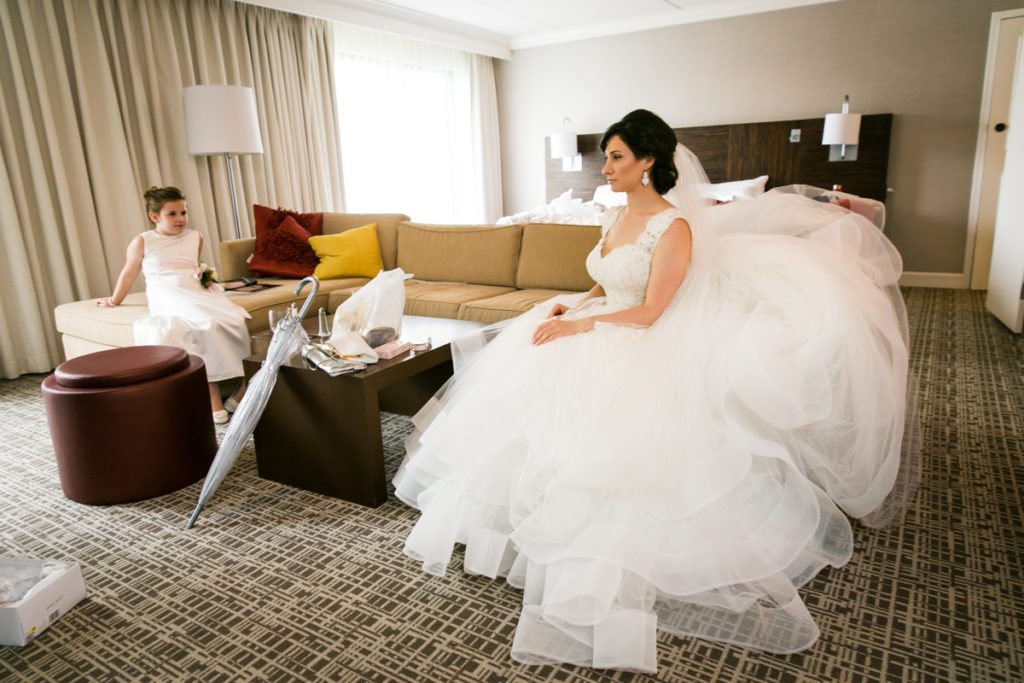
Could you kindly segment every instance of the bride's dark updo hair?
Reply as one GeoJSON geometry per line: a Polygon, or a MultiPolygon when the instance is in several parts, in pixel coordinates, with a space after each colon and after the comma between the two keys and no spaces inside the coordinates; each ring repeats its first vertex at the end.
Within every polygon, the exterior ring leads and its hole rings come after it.
{"type": "Polygon", "coordinates": [[[603,153],[612,136],[618,136],[629,148],[638,160],[649,156],[655,160],[649,174],[655,189],[660,194],[664,194],[674,187],[679,176],[673,158],[677,142],[674,131],[659,116],[647,110],[639,109],[631,112],[608,128],[600,142],[600,148],[603,153]]]}
{"type": "Polygon", "coordinates": [[[147,216],[150,212],[159,214],[164,204],[170,201],[178,201],[186,199],[181,190],[173,186],[163,187],[151,186],[143,194],[146,204],[147,216]]]}

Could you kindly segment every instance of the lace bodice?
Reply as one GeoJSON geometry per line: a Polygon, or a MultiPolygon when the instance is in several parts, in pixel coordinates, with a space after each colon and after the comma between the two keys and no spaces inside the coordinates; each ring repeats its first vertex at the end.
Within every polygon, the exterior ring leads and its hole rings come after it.
{"type": "Polygon", "coordinates": [[[645,298],[653,253],[662,235],[673,220],[684,217],[677,208],[669,208],[650,218],[644,230],[635,241],[615,248],[605,256],[601,256],[607,234],[619,215],[622,209],[607,211],[602,218],[602,235],[599,242],[588,256],[586,262],[588,273],[605,291],[608,307],[620,310],[642,304],[645,298]]]}

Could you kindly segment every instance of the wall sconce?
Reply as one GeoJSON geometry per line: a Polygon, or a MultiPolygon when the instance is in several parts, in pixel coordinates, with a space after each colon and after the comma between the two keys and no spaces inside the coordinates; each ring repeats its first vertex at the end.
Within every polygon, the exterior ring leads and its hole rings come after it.
{"type": "Polygon", "coordinates": [[[571,119],[567,117],[563,120],[563,130],[550,134],[550,159],[562,159],[562,169],[564,171],[582,171],[582,157],[578,150],[577,135],[571,130],[571,119]]]}
{"type": "Polygon", "coordinates": [[[241,154],[263,154],[255,96],[253,88],[242,86],[220,85],[193,85],[184,87],[187,138],[190,155],[223,155],[227,169],[234,221],[236,239],[242,238],[237,202],[232,157],[241,154]]]}
{"type": "Polygon", "coordinates": [[[849,113],[849,96],[845,94],[841,113],[826,114],[822,141],[822,145],[830,145],[829,161],[853,161],[857,159],[857,149],[861,119],[861,114],[849,113]]]}

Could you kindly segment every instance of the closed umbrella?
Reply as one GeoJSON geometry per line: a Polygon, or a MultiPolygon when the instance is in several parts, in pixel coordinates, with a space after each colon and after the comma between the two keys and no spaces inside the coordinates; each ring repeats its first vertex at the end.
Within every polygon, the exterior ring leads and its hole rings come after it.
{"type": "Polygon", "coordinates": [[[206,477],[195,509],[186,527],[193,527],[204,506],[222,482],[236,461],[264,411],[275,384],[280,366],[300,351],[309,340],[301,324],[319,291],[319,279],[308,276],[298,283],[294,293],[298,294],[307,282],[313,286],[300,311],[296,314],[293,309],[274,327],[266,358],[261,367],[253,376],[246,391],[231,420],[206,477]]]}

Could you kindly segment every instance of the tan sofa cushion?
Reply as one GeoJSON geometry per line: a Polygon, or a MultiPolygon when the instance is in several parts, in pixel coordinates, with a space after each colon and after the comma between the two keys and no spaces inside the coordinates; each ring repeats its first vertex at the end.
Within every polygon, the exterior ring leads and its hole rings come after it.
{"type": "Polygon", "coordinates": [[[546,289],[572,291],[587,291],[595,285],[586,269],[585,259],[600,239],[600,227],[556,224],[526,224],[523,228],[522,248],[516,278],[516,286],[520,289],[546,289]]]}
{"type": "Polygon", "coordinates": [[[134,346],[133,325],[134,321],[149,314],[145,293],[129,293],[119,306],[111,308],[101,308],[96,305],[97,298],[61,304],[54,309],[55,326],[59,332],[96,343],[113,347],[134,346]]]}
{"type": "MultiPolygon", "coordinates": [[[[248,311],[251,317],[246,323],[251,334],[268,328],[268,313],[271,308],[285,306],[293,303],[300,308],[311,290],[306,285],[297,297],[293,292],[299,280],[267,278],[260,278],[260,283],[284,285],[285,286],[246,294],[231,295],[232,301],[248,311]]],[[[314,315],[319,307],[328,307],[329,294],[333,291],[359,287],[367,283],[369,278],[341,278],[321,281],[317,298],[312,303],[308,315],[314,315]]]]}
{"type": "MultiPolygon", "coordinates": [[[[405,287],[406,293],[405,314],[412,315],[458,319],[460,307],[467,302],[515,292],[513,288],[467,284],[435,284],[407,282],[405,287]]],[[[360,287],[351,287],[346,289],[331,291],[328,301],[328,311],[333,314],[341,304],[351,296],[360,287]]]]}
{"type": "Polygon", "coordinates": [[[461,226],[451,227],[404,222],[398,226],[398,252],[397,265],[417,279],[444,282],[462,282],[497,286],[514,287],[522,234],[522,226],[461,226]]]}
{"type": "Polygon", "coordinates": [[[339,233],[371,223],[377,223],[377,235],[380,246],[382,260],[386,270],[394,269],[397,263],[396,259],[398,226],[402,221],[408,221],[409,217],[403,214],[360,214],[323,212],[323,234],[339,233]]]}
{"type": "Polygon", "coordinates": [[[538,304],[558,295],[572,293],[567,291],[538,289],[516,290],[485,299],[481,299],[465,303],[461,306],[458,315],[459,319],[476,321],[489,324],[517,316],[529,310],[538,304]]]}

